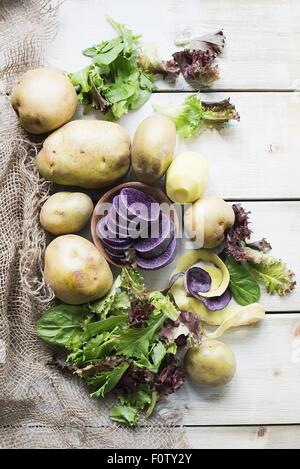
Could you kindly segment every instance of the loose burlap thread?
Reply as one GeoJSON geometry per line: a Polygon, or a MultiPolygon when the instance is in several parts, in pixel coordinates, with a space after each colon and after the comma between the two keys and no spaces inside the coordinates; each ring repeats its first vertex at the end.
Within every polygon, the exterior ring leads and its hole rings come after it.
{"type": "Polygon", "coordinates": [[[50,183],[40,180],[35,165],[35,159],[40,143],[24,133],[11,107],[9,94],[18,75],[28,69],[43,65],[44,46],[55,37],[58,25],[57,11],[59,6],[52,1],[34,0],[0,0],[0,149],[1,160],[0,173],[0,209],[1,213],[0,248],[1,255],[0,276],[0,448],[183,448],[187,446],[183,428],[176,424],[176,411],[167,400],[149,421],[145,421],[135,430],[125,428],[111,422],[108,417],[109,402],[100,403],[90,398],[88,392],[77,379],[63,375],[48,364],[53,352],[35,336],[35,321],[53,301],[53,293],[43,281],[42,268],[46,237],[38,222],[40,207],[49,195],[51,188],[50,183]]]}

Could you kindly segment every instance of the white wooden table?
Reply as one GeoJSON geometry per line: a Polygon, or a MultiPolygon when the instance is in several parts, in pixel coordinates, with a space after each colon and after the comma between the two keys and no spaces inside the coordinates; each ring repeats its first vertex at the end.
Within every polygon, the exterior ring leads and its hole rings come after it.
{"type": "MultiPolygon", "coordinates": [[[[83,48],[115,35],[106,19],[106,14],[131,27],[135,33],[143,33],[143,43],[155,42],[161,58],[168,58],[175,49],[173,41],[177,31],[187,27],[195,36],[223,28],[227,38],[225,52],[220,58],[221,79],[216,82],[208,97],[219,99],[230,96],[241,115],[241,121],[220,132],[207,132],[192,143],[178,142],[177,150],[194,149],[206,156],[210,165],[210,179],[209,192],[233,201],[243,201],[243,205],[252,211],[254,237],[265,236],[273,245],[273,254],[284,259],[300,280],[299,242],[300,238],[300,95],[297,91],[300,87],[300,3],[296,0],[184,0],[66,0],[59,9],[60,27],[55,41],[48,47],[46,57],[49,64],[73,72],[89,62],[81,53],[83,48]]],[[[197,390],[186,384],[172,400],[181,408],[190,446],[197,448],[236,447],[265,448],[300,448],[300,290],[298,286],[293,293],[285,299],[263,295],[262,300],[268,312],[265,322],[250,328],[243,328],[226,334],[222,339],[231,346],[237,356],[238,370],[233,382],[221,389],[197,390]]],[[[190,89],[179,82],[176,91],[160,81],[159,90],[145,106],[120,121],[132,134],[140,121],[152,113],[152,102],[181,103],[190,89]]],[[[157,288],[167,281],[170,268],[147,277],[148,283],[157,288]]]]}

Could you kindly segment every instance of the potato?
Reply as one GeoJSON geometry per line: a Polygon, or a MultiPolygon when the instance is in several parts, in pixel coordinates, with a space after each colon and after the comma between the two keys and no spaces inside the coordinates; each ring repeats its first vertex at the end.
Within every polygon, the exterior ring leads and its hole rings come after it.
{"type": "Polygon", "coordinates": [[[118,124],[104,121],[90,120],[76,120],[67,124],[47,137],[37,157],[37,166],[40,173],[44,178],[59,184],[77,186],[85,188],[102,188],[114,183],[128,172],[130,165],[130,139],[127,131],[118,124]]]}
{"type": "Polygon", "coordinates": [[[41,210],[40,215],[40,222],[43,228],[54,235],[59,235],[79,232],[87,223],[93,212],[93,203],[89,196],[85,194],[77,192],[58,192],[53,195],[46,201],[41,210]]]}
{"type": "Polygon", "coordinates": [[[204,340],[200,346],[191,348],[187,351],[184,360],[184,362],[188,375],[193,382],[200,385],[209,386],[217,386],[224,385],[231,381],[236,371],[236,362],[235,357],[232,351],[228,346],[221,342],[216,340],[204,340]]]}
{"type": "Polygon", "coordinates": [[[169,198],[174,202],[182,204],[187,203],[193,203],[202,196],[208,185],[208,163],[201,155],[195,152],[183,152],[176,156],[167,171],[166,182],[166,191],[169,198]]]}
{"type": "Polygon", "coordinates": [[[224,240],[224,233],[234,225],[235,215],[231,205],[227,203],[222,199],[216,196],[208,196],[197,201],[191,206],[186,209],[184,217],[184,221],[185,229],[190,238],[194,240],[199,247],[210,248],[214,248],[221,244],[224,240]]]}
{"type": "Polygon", "coordinates": [[[19,79],[13,91],[11,99],[12,106],[19,116],[22,126],[29,132],[33,134],[40,134],[48,132],[58,128],[70,120],[75,112],[77,104],[77,95],[71,83],[61,70],[50,68],[39,68],[25,72],[19,79]]]}
{"type": "Polygon", "coordinates": [[[66,303],[76,305],[85,303],[96,300],[102,297],[110,290],[113,280],[112,274],[109,265],[94,245],[89,241],[79,236],[70,234],[57,237],[47,247],[45,253],[45,259],[44,276],[46,281],[52,288],[57,298],[66,303]]]}
{"type": "Polygon", "coordinates": [[[171,119],[165,116],[159,115],[153,115],[143,120],[138,127],[135,133],[132,145],[132,167],[137,179],[146,183],[153,183],[162,177],[171,163],[176,143],[176,129],[175,125],[171,119]]]}

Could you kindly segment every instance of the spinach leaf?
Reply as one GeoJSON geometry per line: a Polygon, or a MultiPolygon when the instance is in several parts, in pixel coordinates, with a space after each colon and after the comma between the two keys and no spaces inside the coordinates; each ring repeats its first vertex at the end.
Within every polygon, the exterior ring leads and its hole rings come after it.
{"type": "Polygon", "coordinates": [[[232,257],[227,257],[225,262],[229,272],[230,278],[229,287],[231,291],[234,298],[240,305],[245,306],[258,301],[260,297],[260,288],[258,283],[254,277],[247,268],[245,264],[236,262],[232,257]]]}
{"type": "Polygon", "coordinates": [[[78,348],[80,345],[84,335],[83,326],[83,321],[88,313],[88,309],[86,305],[76,306],[61,304],[49,310],[41,316],[36,325],[36,332],[38,336],[46,342],[54,345],[63,346],[67,348],[74,349],[78,348]]]}

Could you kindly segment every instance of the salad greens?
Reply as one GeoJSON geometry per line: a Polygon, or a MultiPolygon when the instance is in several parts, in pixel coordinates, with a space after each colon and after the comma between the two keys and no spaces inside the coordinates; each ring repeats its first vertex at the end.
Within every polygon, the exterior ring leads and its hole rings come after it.
{"type": "Polygon", "coordinates": [[[177,347],[190,341],[194,344],[200,342],[199,317],[189,312],[180,312],[169,297],[159,292],[147,293],[141,274],[131,268],[124,267],[120,275],[115,281],[111,291],[103,298],[93,303],[80,306],[59,305],[46,312],[37,322],[36,332],[39,337],[50,344],[65,347],[69,352],[65,361],[55,360],[60,367],[68,369],[82,378],[90,388],[92,398],[102,398],[111,391],[115,391],[118,402],[109,412],[112,420],[132,426],[137,425],[140,411],[145,411],[146,417],[151,414],[159,397],[175,391],[184,382],[184,372],[176,360],[177,347]],[[181,334],[172,333],[177,330],[181,334]]]}
{"type": "Polygon", "coordinates": [[[111,18],[107,18],[119,35],[110,41],[103,41],[95,45],[84,50],[83,54],[92,59],[92,64],[77,72],[68,74],[69,78],[76,89],[78,94],[78,100],[86,104],[91,104],[93,108],[97,109],[107,114],[108,119],[117,120],[129,111],[138,109],[147,101],[151,93],[154,89],[154,76],[147,72],[142,70],[138,65],[138,41],[140,36],[133,35],[132,31],[128,29],[123,25],[118,23],[111,18]]]}
{"type": "Polygon", "coordinates": [[[190,138],[196,136],[200,133],[209,128],[213,128],[220,129],[226,125],[231,120],[235,120],[239,121],[240,117],[236,110],[234,105],[230,103],[229,98],[219,102],[209,102],[201,101],[200,95],[196,94],[192,94],[185,99],[181,108],[179,109],[173,109],[169,106],[165,107],[156,104],[153,106],[155,111],[168,116],[174,121],[177,131],[182,138],[190,138]]]}
{"type": "Polygon", "coordinates": [[[259,283],[265,284],[268,293],[272,294],[276,293],[282,297],[293,290],[296,284],[293,271],[289,270],[283,261],[267,254],[271,249],[271,245],[264,239],[254,243],[248,242],[252,232],[249,226],[249,212],[246,212],[240,204],[233,204],[233,209],[235,213],[235,222],[231,230],[227,233],[225,243],[226,264],[230,274],[230,288],[234,297],[239,304],[246,305],[259,299],[259,283]]]}
{"type": "Polygon", "coordinates": [[[260,297],[260,288],[258,282],[244,264],[236,262],[233,258],[227,256],[226,262],[225,262],[229,272],[230,278],[229,287],[235,300],[241,305],[244,306],[254,303],[258,301],[260,297]]]}

